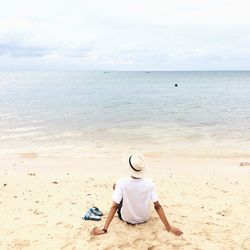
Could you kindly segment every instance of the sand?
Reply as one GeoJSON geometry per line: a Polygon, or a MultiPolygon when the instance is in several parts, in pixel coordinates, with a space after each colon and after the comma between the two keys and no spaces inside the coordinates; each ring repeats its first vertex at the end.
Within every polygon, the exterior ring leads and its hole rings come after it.
{"type": "MultiPolygon", "coordinates": [[[[248,182],[250,175],[250,166],[240,166],[241,159],[186,159],[182,158],[174,159],[165,158],[159,155],[148,157],[150,168],[149,173],[155,183],[159,199],[171,224],[177,226],[185,233],[178,238],[166,231],[152,206],[151,217],[146,224],[132,226],[121,222],[116,215],[109,228],[107,234],[94,237],[90,235],[91,229],[96,226],[101,227],[103,226],[112,201],[112,185],[117,179],[126,175],[126,171],[119,157],[99,159],[95,158],[83,159],[41,159],[28,153],[15,158],[0,159],[0,213],[1,217],[0,232],[0,249],[161,249],[250,249],[250,188],[248,182]],[[93,205],[98,206],[104,213],[103,219],[99,222],[81,220],[81,216],[93,205]]],[[[250,161],[244,158],[244,162],[250,161]]]]}

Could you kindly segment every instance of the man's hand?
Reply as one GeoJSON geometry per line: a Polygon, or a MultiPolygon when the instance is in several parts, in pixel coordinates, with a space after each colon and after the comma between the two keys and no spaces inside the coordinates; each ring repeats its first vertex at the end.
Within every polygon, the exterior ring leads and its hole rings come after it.
{"type": "Polygon", "coordinates": [[[165,226],[166,230],[173,233],[174,235],[179,236],[184,233],[179,229],[170,225],[166,217],[163,209],[159,202],[160,201],[156,201],[155,203],[154,201],[154,207],[160,218],[165,226]]]}
{"type": "Polygon", "coordinates": [[[107,230],[118,208],[119,204],[118,204],[115,202],[113,202],[111,207],[107,218],[104,226],[103,229],[98,228],[96,227],[92,229],[91,234],[92,235],[94,236],[103,234],[107,233],[107,230]]]}
{"type": "Polygon", "coordinates": [[[179,229],[175,227],[171,226],[171,227],[168,231],[172,233],[177,236],[179,236],[183,234],[183,232],[179,229]]]}
{"type": "Polygon", "coordinates": [[[92,235],[94,236],[99,235],[107,233],[102,229],[95,227],[94,227],[91,232],[91,236],[92,235]]]}

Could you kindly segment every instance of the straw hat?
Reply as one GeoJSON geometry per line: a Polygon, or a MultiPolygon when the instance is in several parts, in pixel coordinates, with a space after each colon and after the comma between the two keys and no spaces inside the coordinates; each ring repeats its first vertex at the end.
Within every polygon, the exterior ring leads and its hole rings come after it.
{"type": "Polygon", "coordinates": [[[127,154],[126,154],[125,158],[124,158],[126,166],[130,169],[129,170],[130,175],[136,178],[141,178],[145,177],[146,170],[147,166],[146,161],[142,153],[137,152],[133,151],[135,152],[131,152],[127,154]]]}

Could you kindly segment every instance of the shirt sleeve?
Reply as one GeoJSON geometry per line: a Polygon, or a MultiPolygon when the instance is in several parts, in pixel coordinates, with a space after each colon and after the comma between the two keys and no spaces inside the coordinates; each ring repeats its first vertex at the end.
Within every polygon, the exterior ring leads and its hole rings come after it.
{"type": "Polygon", "coordinates": [[[153,202],[154,202],[158,201],[158,199],[154,184],[152,184],[151,192],[150,196],[150,200],[153,202]]]}
{"type": "Polygon", "coordinates": [[[121,201],[123,196],[122,195],[122,189],[121,185],[122,186],[120,182],[118,182],[113,193],[112,197],[114,202],[116,202],[118,205],[121,201]]]}

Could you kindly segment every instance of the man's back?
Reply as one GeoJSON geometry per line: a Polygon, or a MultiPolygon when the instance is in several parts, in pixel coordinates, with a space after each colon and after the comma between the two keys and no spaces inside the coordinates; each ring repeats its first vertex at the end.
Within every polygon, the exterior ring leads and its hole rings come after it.
{"type": "Polygon", "coordinates": [[[115,191],[113,195],[113,200],[119,204],[123,200],[121,211],[121,215],[123,220],[133,224],[142,223],[148,220],[150,211],[150,201],[154,202],[157,201],[157,196],[155,191],[154,186],[152,181],[148,179],[134,178],[129,178],[125,179],[122,179],[117,183],[115,191]]]}
{"type": "Polygon", "coordinates": [[[166,217],[163,209],[157,198],[157,197],[152,180],[144,179],[143,178],[146,172],[146,163],[143,155],[137,152],[129,155],[127,159],[127,166],[130,173],[131,178],[125,179],[120,180],[117,184],[114,191],[113,196],[113,202],[104,226],[102,229],[96,227],[92,229],[91,235],[98,235],[107,233],[108,228],[117,211],[119,218],[125,221],[133,224],[142,223],[147,221],[149,217],[150,207],[150,200],[154,203],[154,207],[165,227],[167,231],[171,232],[178,236],[182,235],[182,231],[177,228],[170,225],[166,217]]]}

